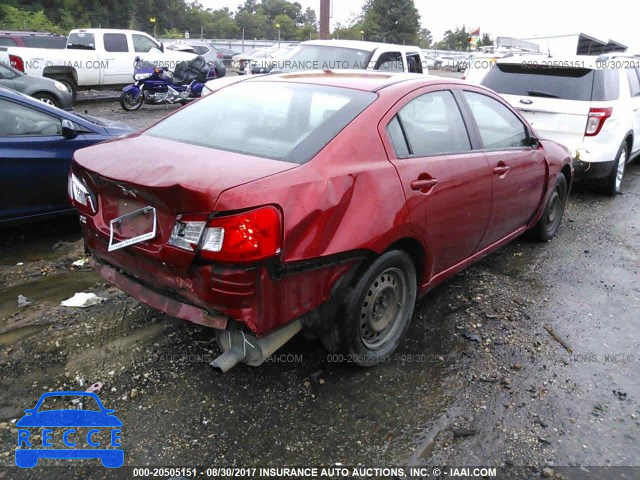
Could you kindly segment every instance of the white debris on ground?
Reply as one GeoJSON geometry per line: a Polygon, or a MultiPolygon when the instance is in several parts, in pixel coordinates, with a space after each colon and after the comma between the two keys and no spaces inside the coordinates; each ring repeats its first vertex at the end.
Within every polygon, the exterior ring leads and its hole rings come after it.
{"type": "Polygon", "coordinates": [[[72,297],[68,299],[61,302],[61,306],[72,307],[85,308],[99,303],[106,299],[99,297],[93,293],[78,292],[72,297]]]}

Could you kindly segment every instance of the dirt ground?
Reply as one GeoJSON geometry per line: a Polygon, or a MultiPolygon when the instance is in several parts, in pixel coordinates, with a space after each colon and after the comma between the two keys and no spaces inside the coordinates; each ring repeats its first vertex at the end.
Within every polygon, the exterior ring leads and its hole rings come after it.
{"type": "MultiPolygon", "coordinates": [[[[522,237],[439,287],[419,301],[407,337],[390,361],[369,370],[354,369],[329,357],[318,342],[296,337],[259,369],[241,365],[221,376],[208,365],[219,354],[214,331],[161,315],[106,284],[87,268],[71,264],[85,256],[74,219],[11,229],[0,236],[0,478],[127,478],[100,468],[98,460],[84,460],[70,468],[60,461],[41,460],[36,470],[16,471],[13,458],[18,433],[14,423],[46,391],[83,389],[97,381],[104,382],[99,397],[124,423],[122,438],[126,466],[185,466],[414,465],[500,466],[505,478],[589,478],[590,473],[572,466],[640,466],[640,276],[640,166],[636,163],[627,170],[623,194],[614,199],[578,188],[572,193],[560,233],[551,243],[539,244],[522,237]],[[78,292],[93,292],[106,300],[85,310],[59,306],[60,302],[78,292]],[[18,307],[18,295],[24,295],[32,304],[18,307]]],[[[75,109],[143,128],[174,108],[143,106],[139,112],[126,113],[114,102],[85,102],[75,109]]],[[[638,478],[638,468],[625,478],[638,478]]]]}

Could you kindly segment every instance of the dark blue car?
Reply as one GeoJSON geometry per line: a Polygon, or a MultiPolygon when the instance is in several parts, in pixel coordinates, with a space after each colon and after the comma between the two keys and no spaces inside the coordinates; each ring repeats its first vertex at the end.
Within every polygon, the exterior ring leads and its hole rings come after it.
{"type": "Polygon", "coordinates": [[[124,452],[121,446],[121,434],[122,422],[113,414],[114,410],[105,408],[96,393],[77,391],[62,391],[43,394],[34,408],[25,410],[26,414],[15,424],[18,429],[18,447],[15,451],[15,461],[17,466],[23,468],[34,468],[40,458],[61,459],[83,459],[100,458],[103,465],[108,468],[120,468],[124,462],[124,452]],[[76,402],[82,401],[81,408],[68,408],[71,397],[76,402]],[[34,437],[36,433],[40,434],[37,441],[34,437]]]}
{"type": "Polygon", "coordinates": [[[72,155],[78,149],[130,133],[131,129],[123,125],[112,124],[87,116],[82,116],[61,110],[9,89],[0,86],[0,227],[12,222],[36,219],[73,210],[67,198],[67,176],[72,155]]]}

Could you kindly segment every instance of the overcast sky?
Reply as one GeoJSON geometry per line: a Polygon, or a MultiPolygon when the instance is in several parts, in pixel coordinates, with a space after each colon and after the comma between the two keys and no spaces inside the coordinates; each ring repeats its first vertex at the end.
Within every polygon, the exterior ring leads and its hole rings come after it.
{"type": "MultiPolygon", "coordinates": [[[[415,0],[416,7],[420,10],[422,27],[430,29],[435,40],[440,40],[446,30],[465,25],[469,28],[480,27],[482,33],[489,33],[493,39],[497,36],[508,36],[518,38],[579,33],[584,33],[605,41],[611,39],[627,45],[630,53],[640,53],[640,33],[637,25],[640,20],[640,8],[635,0],[609,0],[603,3],[593,4],[589,2],[573,0],[539,0],[527,3],[509,2],[494,0],[460,0],[452,2],[441,1],[415,0]]],[[[332,28],[338,22],[346,24],[361,11],[364,0],[333,0],[332,28]]],[[[234,12],[244,0],[199,0],[205,7],[214,9],[227,7],[234,12]]],[[[304,8],[311,7],[319,14],[320,0],[297,0],[304,8]]]]}

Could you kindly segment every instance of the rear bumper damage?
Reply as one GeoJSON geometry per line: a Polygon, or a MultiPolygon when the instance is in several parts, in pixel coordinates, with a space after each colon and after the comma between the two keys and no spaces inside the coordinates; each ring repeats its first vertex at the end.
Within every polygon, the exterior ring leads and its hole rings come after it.
{"type": "Polygon", "coordinates": [[[119,272],[114,268],[103,263],[98,260],[94,257],[90,258],[89,262],[92,268],[107,281],[143,303],[151,307],[161,311],[171,316],[205,326],[220,329],[225,329],[229,318],[220,314],[213,314],[204,309],[176,300],[157,292],[130,278],[119,272]]]}

